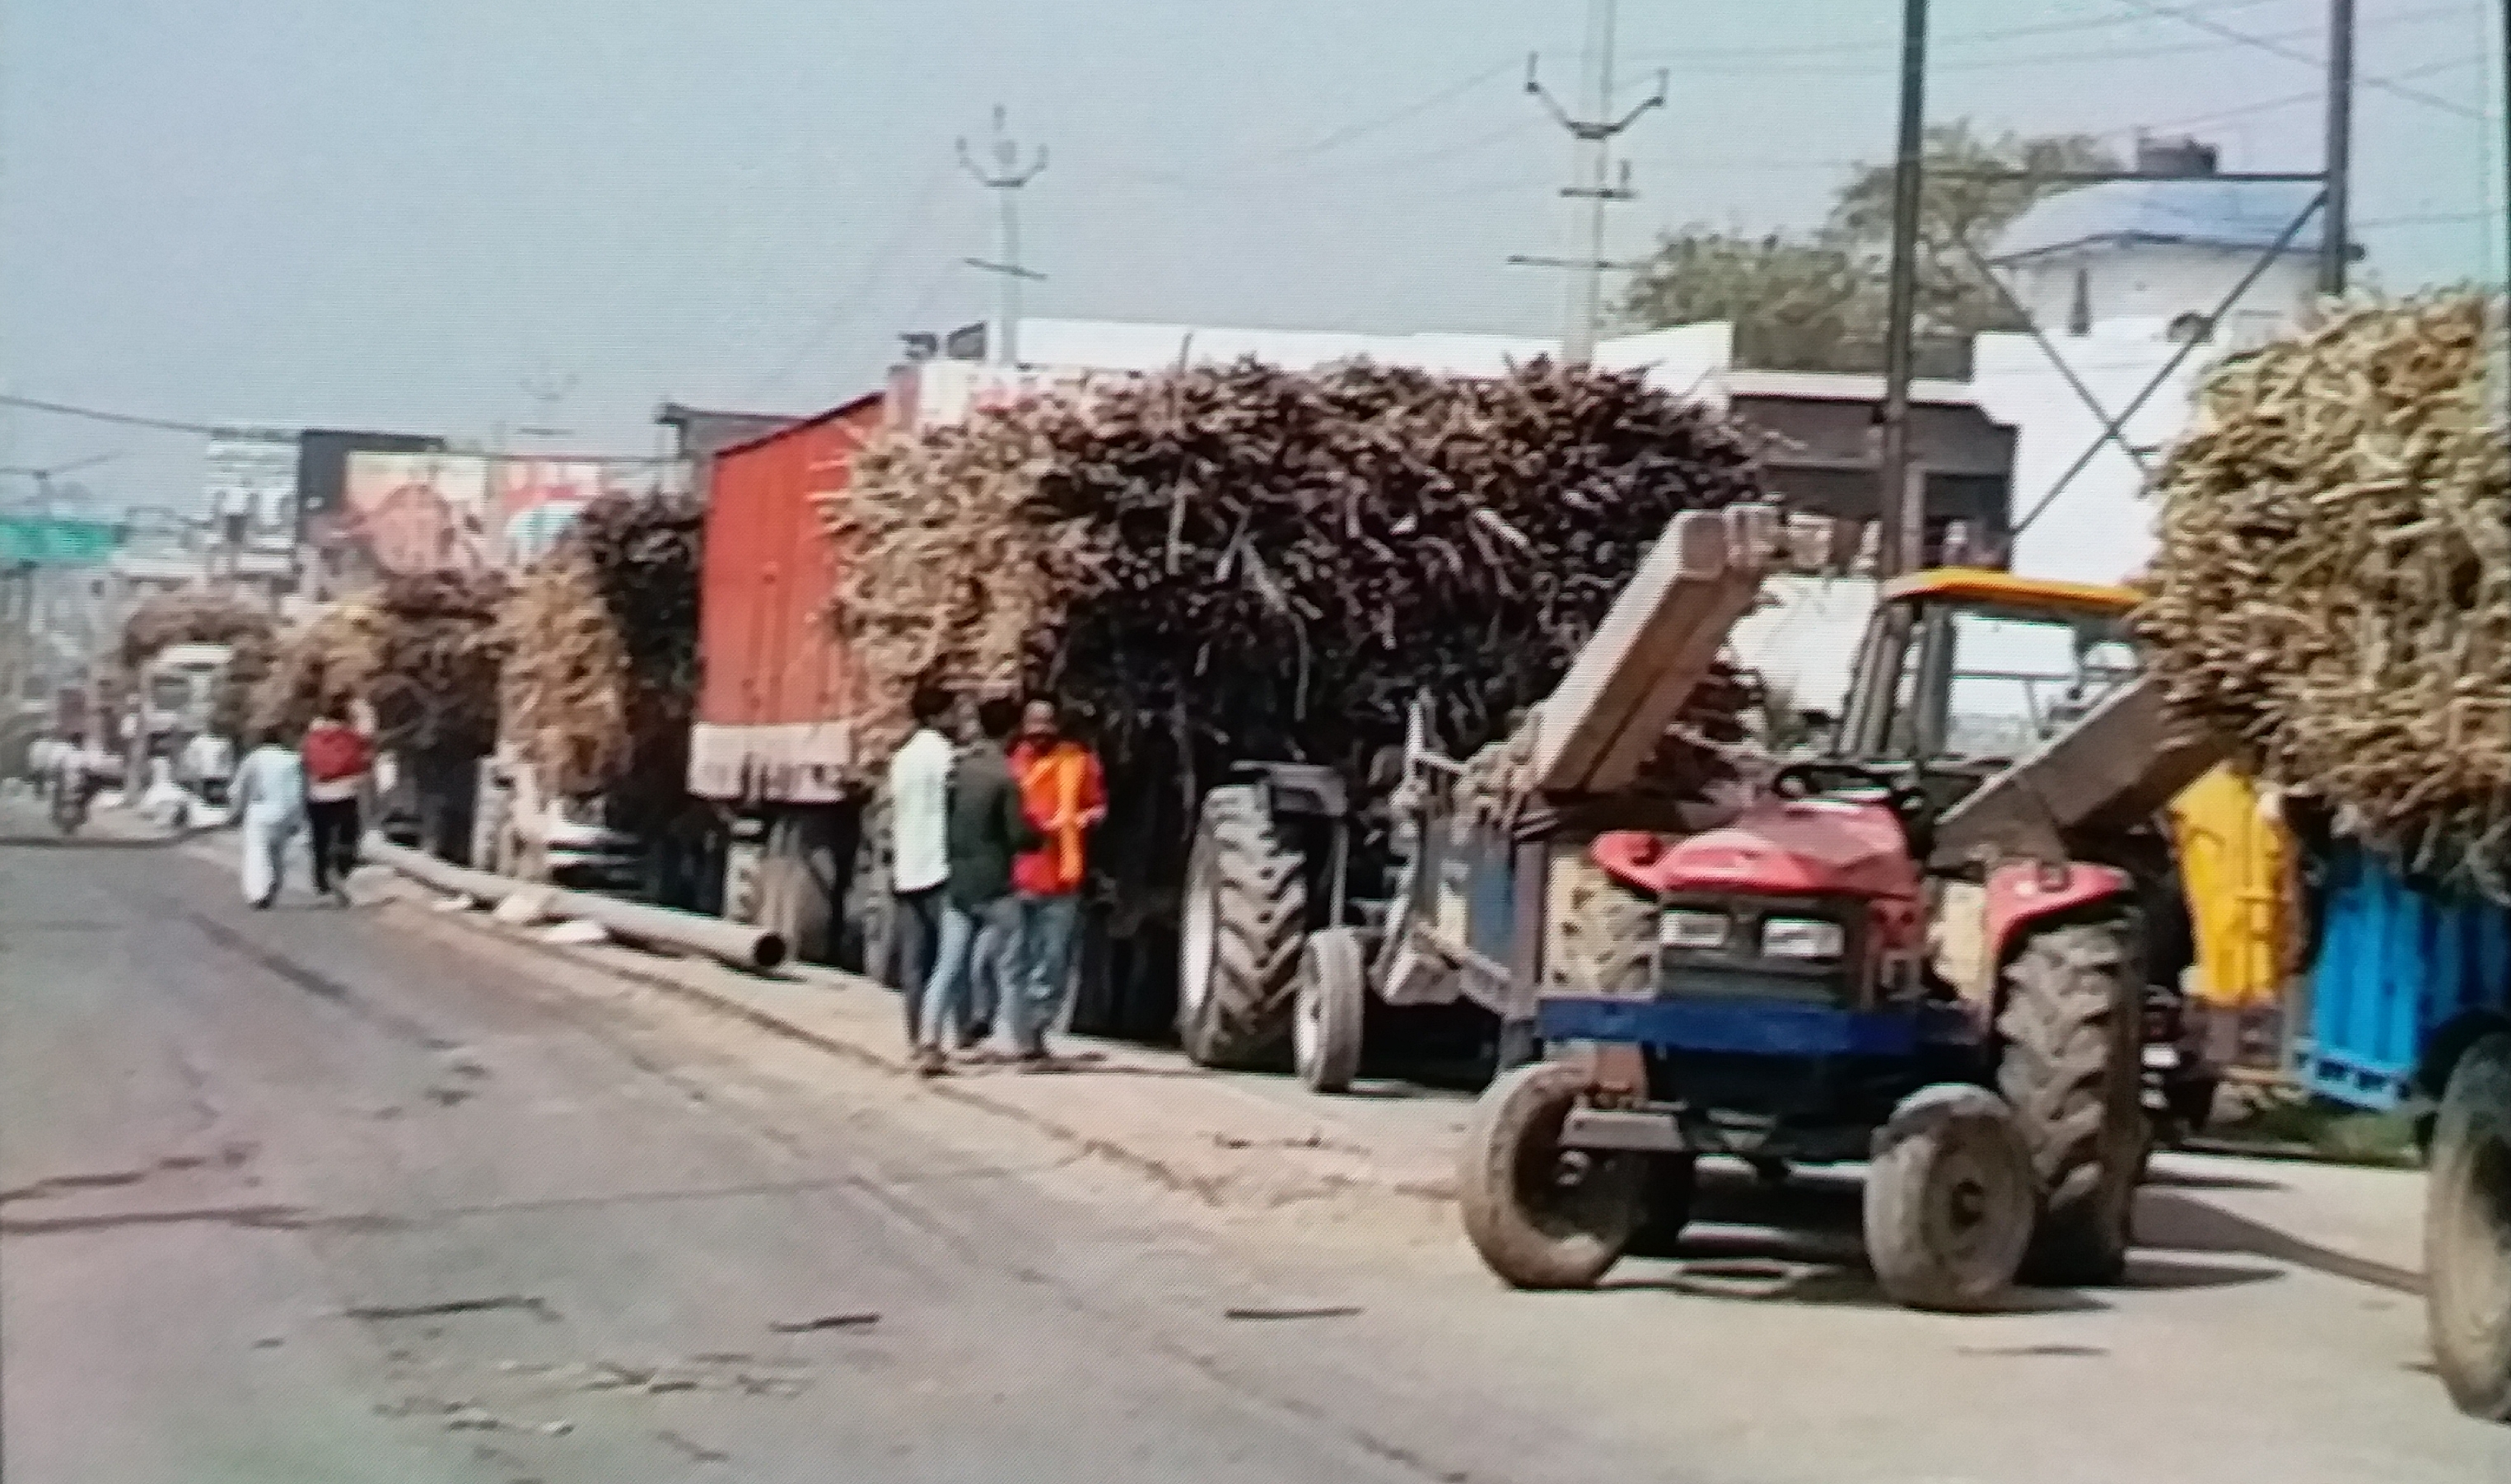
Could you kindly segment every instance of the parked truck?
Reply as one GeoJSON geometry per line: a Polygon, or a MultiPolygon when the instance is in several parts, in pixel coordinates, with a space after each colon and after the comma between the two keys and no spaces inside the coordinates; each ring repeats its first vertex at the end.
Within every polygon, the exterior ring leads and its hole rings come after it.
{"type": "Polygon", "coordinates": [[[706,516],[700,621],[703,677],[689,747],[688,791],[717,807],[725,830],[722,915],[780,931],[794,957],[878,973],[887,960],[885,918],[874,910],[886,891],[873,884],[848,891],[855,877],[875,878],[878,863],[859,848],[872,798],[861,784],[855,722],[860,700],[847,658],[825,614],[839,555],[823,533],[814,499],[845,486],[849,457],[883,424],[889,398],[880,392],[715,453],[706,516]],[[851,932],[845,912],[850,897],[857,910],[851,932]]]}

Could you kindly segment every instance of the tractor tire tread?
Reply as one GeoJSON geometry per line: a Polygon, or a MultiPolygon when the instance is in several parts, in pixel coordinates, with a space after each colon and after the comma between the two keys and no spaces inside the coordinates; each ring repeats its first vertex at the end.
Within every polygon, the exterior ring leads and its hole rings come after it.
{"type": "Polygon", "coordinates": [[[2143,1156],[2144,1115],[2138,1101],[2142,1070],[2138,1055],[2142,1002],[2135,957],[2124,923],[2076,923],[2037,931],[2004,970],[2007,994],[1995,1027],[2003,1047],[1997,1074],[1998,1090],[2012,1108],[2042,1190],[2043,1214],[2024,1269],[2027,1281],[2061,1286],[2114,1283],[2124,1270],[2128,1245],[2125,1211],[2143,1156]]]}
{"type": "Polygon", "coordinates": [[[1236,1070],[1268,1070],[1281,1060],[1288,1044],[1307,918],[1305,863],[1300,854],[1285,845],[1254,788],[1234,785],[1213,789],[1204,801],[1201,831],[1210,849],[1216,942],[1211,983],[1196,1022],[1182,1028],[1191,1059],[1204,1066],[1236,1070]]]}

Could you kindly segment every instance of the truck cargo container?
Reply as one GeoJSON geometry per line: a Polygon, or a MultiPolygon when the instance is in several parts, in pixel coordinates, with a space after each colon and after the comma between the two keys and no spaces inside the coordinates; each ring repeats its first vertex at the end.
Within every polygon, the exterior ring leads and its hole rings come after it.
{"type": "Polygon", "coordinates": [[[851,875],[867,799],[854,787],[860,686],[825,610],[840,558],[823,532],[815,498],[844,487],[850,457],[884,424],[887,397],[877,392],[716,453],[712,471],[705,532],[700,623],[703,675],[689,748],[688,788],[722,811],[729,832],[723,896],[724,915],[777,928],[798,958],[865,966],[866,950],[840,941],[839,908],[851,875]]]}

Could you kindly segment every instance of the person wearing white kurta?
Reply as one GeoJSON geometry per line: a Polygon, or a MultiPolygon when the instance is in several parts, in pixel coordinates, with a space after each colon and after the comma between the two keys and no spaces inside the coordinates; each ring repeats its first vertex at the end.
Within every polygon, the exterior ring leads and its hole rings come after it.
{"type": "Polygon", "coordinates": [[[241,883],[246,900],[256,909],[271,907],[283,880],[288,842],[305,822],[305,782],[299,755],[280,744],[275,734],[264,733],[237,770],[232,804],[241,823],[242,849],[241,883]]]}

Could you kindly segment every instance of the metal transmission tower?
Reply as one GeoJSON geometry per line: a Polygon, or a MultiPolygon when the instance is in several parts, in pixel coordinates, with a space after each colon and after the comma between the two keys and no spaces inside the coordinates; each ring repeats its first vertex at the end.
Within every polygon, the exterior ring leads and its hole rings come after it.
{"type": "Polygon", "coordinates": [[[1667,73],[1659,71],[1655,94],[1616,119],[1611,117],[1617,0],[1590,0],[1581,117],[1573,117],[1538,79],[1535,57],[1529,56],[1525,87],[1579,143],[1578,182],[1562,189],[1561,195],[1587,203],[1586,256],[1578,258],[1512,255],[1511,264],[1568,269],[1574,273],[1564,336],[1564,361],[1577,366],[1591,361],[1603,313],[1602,274],[1608,268],[1637,266],[1609,261],[1603,257],[1606,204],[1635,199],[1627,161],[1614,176],[1609,142],[1651,109],[1663,106],[1667,99],[1667,73]]]}
{"type": "Polygon", "coordinates": [[[1006,132],[1006,110],[999,104],[993,110],[992,172],[979,166],[964,137],[956,142],[960,163],[980,184],[996,193],[999,204],[999,259],[990,261],[973,257],[962,259],[969,265],[996,275],[1000,282],[1001,332],[998,344],[988,344],[995,364],[1017,367],[1022,282],[1044,280],[1045,275],[1027,269],[1021,263],[1018,212],[1019,191],[1046,168],[1048,156],[1043,144],[1037,147],[1025,168],[1021,163],[1021,151],[1006,132]]]}

